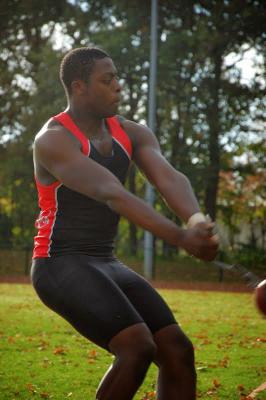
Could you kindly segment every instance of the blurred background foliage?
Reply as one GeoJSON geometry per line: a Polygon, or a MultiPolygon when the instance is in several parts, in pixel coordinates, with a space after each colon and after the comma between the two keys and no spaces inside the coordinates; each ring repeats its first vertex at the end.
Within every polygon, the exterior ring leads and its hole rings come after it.
{"type": "MultiPolygon", "coordinates": [[[[217,0],[205,1],[165,0],[159,2],[158,41],[157,124],[156,133],[164,154],[171,164],[189,177],[203,210],[218,221],[224,245],[221,255],[226,259],[242,258],[243,263],[265,265],[266,206],[265,183],[266,73],[265,63],[266,59],[266,3],[262,0],[217,0]]],[[[141,123],[147,122],[150,34],[150,1],[130,0],[46,1],[2,0],[0,7],[0,173],[0,243],[2,248],[31,249],[35,232],[34,223],[38,213],[38,207],[33,175],[31,147],[34,136],[47,119],[63,110],[66,105],[65,95],[58,78],[60,59],[72,47],[95,45],[107,50],[116,63],[123,88],[123,101],[120,108],[120,114],[141,123]]],[[[117,240],[119,254],[141,256],[143,232],[123,219],[117,240]]],[[[145,180],[133,165],[126,186],[140,197],[144,195],[145,180]]],[[[159,240],[155,240],[155,247],[158,257],[172,258],[177,252],[159,240]]],[[[176,219],[158,195],[155,207],[169,217],[176,219]]]]}

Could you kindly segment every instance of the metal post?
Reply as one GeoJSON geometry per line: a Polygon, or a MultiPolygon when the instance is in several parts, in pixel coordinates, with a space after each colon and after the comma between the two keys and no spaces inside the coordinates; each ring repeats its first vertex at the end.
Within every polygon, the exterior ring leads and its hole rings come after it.
{"type": "MultiPolygon", "coordinates": [[[[148,111],[148,125],[153,132],[156,128],[156,83],[157,61],[157,32],[158,10],[158,0],[151,0],[151,32],[150,36],[151,40],[150,53],[150,67],[149,88],[148,111]]],[[[144,276],[150,280],[153,276],[154,253],[153,250],[153,235],[149,232],[145,230],[144,237],[144,276]]],[[[147,182],[146,186],[146,190],[145,199],[149,205],[153,206],[154,202],[154,194],[153,187],[147,182]]]]}

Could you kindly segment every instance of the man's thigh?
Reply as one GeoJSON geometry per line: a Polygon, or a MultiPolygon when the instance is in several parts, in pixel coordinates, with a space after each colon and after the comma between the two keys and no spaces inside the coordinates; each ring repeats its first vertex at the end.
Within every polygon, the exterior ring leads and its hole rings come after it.
{"type": "Polygon", "coordinates": [[[96,263],[98,261],[91,257],[70,255],[72,256],[63,256],[52,259],[38,259],[34,262],[33,273],[33,285],[41,300],[50,308],[59,314],[74,326],[74,328],[87,338],[102,347],[108,349],[108,344],[112,338],[122,330],[132,325],[143,322],[142,318],[134,307],[130,300],[113,279],[111,275],[107,273],[108,266],[106,264],[106,270],[103,262],[96,263]]]}
{"type": "Polygon", "coordinates": [[[160,294],[155,290],[147,280],[129,268],[125,266],[118,260],[114,262],[114,267],[116,270],[116,282],[127,297],[135,309],[147,325],[152,333],[153,334],[163,328],[176,323],[175,317],[167,304],[160,294]]]}

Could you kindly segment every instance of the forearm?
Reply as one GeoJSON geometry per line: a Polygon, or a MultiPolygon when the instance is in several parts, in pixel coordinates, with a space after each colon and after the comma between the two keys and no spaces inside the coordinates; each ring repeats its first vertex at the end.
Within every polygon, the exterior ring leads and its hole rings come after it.
{"type": "Polygon", "coordinates": [[[218,245],[218,239],[214,236],[210,235],[211,224],[209,223],[200,224],[192,229],[185,230],[181,229],[165,217],[159,214],[147,204],[140,199],[123,189],[119,191],[120,187],[117,191],[113,191],[107,203],[113,210],[126,217],[127,219],[149,231],[160,238],[177,247],[181,247],[191,254],[205,261],[210,261],[214,259],[217,253],[218,245]]]}
{"type": "Polygon", "coordinates": [[[162,181],[162,183],[158,184],[157,187],[162,196],[169,207],[182,221],[187,222],[190,216],[200,211],[200,208],[198,202],[191,186],[190,182],[186,176],[181,173],[177,171],[173,171],[167,178],[162,181]]]}
{"type": "Polygon", "coordinates": [[[182,242],[184,230],[180,229],[177,225],[156,211],[141,199],[126,190],[116,177],[114,177],[107,169],[102,169],[89,184],[86,174],[80,173],[78,181],[76,175],[71,170],[66,174],[64,174],[62,181],[67,187],[95,200],[104,203],[117,213],[123,216],[131,222],[149,231],[160,238],[175,246],[182,246],[182,242]]]}
{"type": "Polygon", "coordinates": [[[166,241],[170,244],[176,246],[182,246],[183,234],[183,230],[179,228],[176,224],[157,212],[141,199],[135,196],[123,188],[118,187],[110,193],[106,204],[116,212],[126,218],[133,223],[149,231],[158,237],[166,241]]]}
{"type": "Polygon", "coordinates": [[[145,175],[150,182],[156,187],[163,197],[168,205],[178,217],[185,222],[195,213],[199,212],[199,205],[190,183],[186,176],[185,176],[174,168],[165,158],[161,153],[159,144],[154,134],[147,128],[137,124],[127,121],[124,126],[129,135],[133,138],[134,148],[134,160],[136,164],[145,175]]]}

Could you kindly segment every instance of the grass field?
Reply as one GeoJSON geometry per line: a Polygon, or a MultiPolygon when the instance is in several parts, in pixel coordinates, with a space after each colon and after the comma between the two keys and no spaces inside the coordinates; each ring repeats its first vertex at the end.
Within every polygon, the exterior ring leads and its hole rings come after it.
{"type": "MultiPolygon", "coordinates": [[[[112,361],[112,356],[93,345],[78,334],[62,319],[44,306],[38,299],[30,285],[8,284],[0,284],[1,309],[0,314],[0,400],[31,399],[50,399],[93,400],[98,383],[107,368],[112,361]]],[[[171,290],[159,290],[170,305],[182,327],[195,344],[198,379],[198,398],[203,399],[227,400],[242,399],[266,380],[266,321],[255,309],[252,295],[248,293],[232,293],[171,290]]],[[[156,368],[152,366],[143,384],[135,398],[136,400],[155,399],[154,393],[156,378],[156,368]]],[[[256,396],[257,400],[266,399],[266,391],[262,391],[256,396]]]]}

